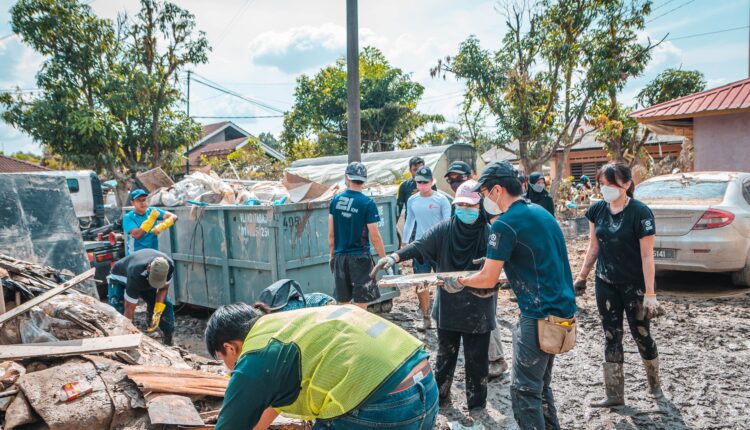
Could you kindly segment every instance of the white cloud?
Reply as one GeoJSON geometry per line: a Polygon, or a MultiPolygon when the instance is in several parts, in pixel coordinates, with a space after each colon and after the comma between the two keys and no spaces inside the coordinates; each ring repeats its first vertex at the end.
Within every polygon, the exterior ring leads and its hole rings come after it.
{"type": "MultiPolygon", "coordinates": [[[[651,50],[651,59],[645,69],[645,73],[653,72],[658,73],[667,68],[679,66],[684,58],[684,54],[683,50],[675,45],[670,41],[664,41],[651,50]]],[[[645,45],[649,40],[654,44],[660,40],[655,38],[647,32],[643,31],[638,34],[637,39],[638,43],[645,45]]]]}
{"type": "MultiPolygon", "coordinates": [[[[330,23],[326,23],[319,26],[303,26],[291,28],[282,32],[272,31],[264,32],[251,41],[248,48],[253,63],[257,65],[274,67],[286,73],[297,73],[329,63],[345,55],[346,51],[346,31],[344,27],[330,23]]],[[[359,33],[361,46],[381,44],[385,39],[376,37],[370,29],[362,28],[359,33]]]]}

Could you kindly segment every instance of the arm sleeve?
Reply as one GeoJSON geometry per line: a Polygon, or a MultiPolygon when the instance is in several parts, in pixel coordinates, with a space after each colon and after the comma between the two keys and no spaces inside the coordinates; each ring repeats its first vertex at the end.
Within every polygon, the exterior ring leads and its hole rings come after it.
{"type": "Polygon", "coordinates": [[[551,196],[547,196],[545,200],[546,209],[554,216],[555,214],[555,207],[554,202],[551,196]]]}
{"type": "Polygon", "coordinates": [[[650,208],[644,205],[639,209],[635,227],[636,229],[636,234],[639,239],[652,235],[656,235],[655,228],[655,221],[653,213],[650,208]]]}
{"type": "Polygon", "coordinates": [[[447,224],[443,223],[439,223],[429,230],[419,239],[399,250],[395,252],[399,257],[401,262],[413,259],[417,259],[423,262],[426,260],[434,262],[438,262],[438,257],[442,248],[442,244],[447,243],[447,224]]]}
{"type": "Polygon", "coordinates": [[[441,208],[441,212],[442,220],[448,220],[451,216],[451,206],[452,206],[448,198],[444,196],[443,200],[442,198],[441,208]]]}
{"type": "Polygon", "coordinates": [[[412,235],[415,225],[416,221],[415,216],[413,212],[413,200],[410,199],[406,205],[406,220],[404,225],[404,229],[402,239],[402,243],[408,243],[412,235]]]}
{"type": "Polygon", "coordinates": [[[333,215],[334,213],[334,205],[337,199],[334,197],[331,201],[329,205],[329,214],[333,215]]]}
{"type": "Polygon", "coordinates": [[[402,182],[399,186],[397,193],[397,206],[396,219],[397,221],[400,217],[400,216],[403,211],[405,204],[405,199],[403,198],[404,190],[404,186],[405,182],[402,182]]]}
{"type": "Polygon", "coordinates": [[[380,222],[380,218],[377,206],[374,201],[371,200],[368,205],[367,208],[366,224],[371,224],[380,222]]]}
{"type": "Polygon", "coordinates": [[[250,430],[256,425],[265,410],[269,407],[279,407],[291,404],[299,394],[299,388],[301,384],[299,349],[294,345],[283,345],[273,340],[266,348],[244,355],[233,372],[225,394],[224,400],[215,430],[250,430]]]}
{"type": "Polygon", "coordinates": [[[599,208],[599,203],[598,203],[591,205],[587,210],[585,216],[590,222],[595,223],[596,223],[596,213],[598,206],[599,208]]]}
{"type": "Polygon", "coordinates": [[[515,233],[511,227],[499,220],[493,224],[488,238],[487,251],[487,258],[493,260],[504,261],[508,261],[517,243],[517,238],[515,233]]]}
{"type": "Polygon", "coordinates": [[[130,234],[130,231],[134,229],[139,227],[131,215],[132,211],[123,217],[123,230],[125,234],[130,234]]]}

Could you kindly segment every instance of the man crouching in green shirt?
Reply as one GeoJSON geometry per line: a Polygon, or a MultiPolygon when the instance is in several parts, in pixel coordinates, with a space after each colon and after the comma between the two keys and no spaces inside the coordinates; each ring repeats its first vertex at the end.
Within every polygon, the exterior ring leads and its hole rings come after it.
{"type": "Polygon", "coordinates": [[[438,390],[422,343],[394,324],[353,305],[309,308],[266,315],[244,303],[221,306],[210,318],[205,332],[206,346],[212,357],[222,359],[232,373],[216,429],[265,430],[279,414],[292,418],[315,421],[313,429],[363,429],[380,428],[385,424],[392,429],[432,429],[438,412],[438,390]]]}

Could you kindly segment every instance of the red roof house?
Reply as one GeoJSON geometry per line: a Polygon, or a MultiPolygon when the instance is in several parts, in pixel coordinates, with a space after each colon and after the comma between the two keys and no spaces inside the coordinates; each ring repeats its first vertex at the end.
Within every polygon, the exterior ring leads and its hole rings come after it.
{"type": "Polygon", "coordinates": [[[51,169],[39,165],[10,157],[4,155],[0,155],[0,173],[8,173],[31,172],[49,171],[51,169]]]}
{"type": "MultiPolygon", "coordinates": [[[[252,135],[230,121],[226,121],[218,123],[205,125],[201,134],[201,138],[186,154],[189,163],[188,170],[201,167],[201,157],[204,156],[208,158],[224,158],[236,150],[244,147],[252,135]]],[[[263,143],[259,143],[263,149],[266,155],[277,160],[284,160],[285,158],[281,153],[263,143]]]]}

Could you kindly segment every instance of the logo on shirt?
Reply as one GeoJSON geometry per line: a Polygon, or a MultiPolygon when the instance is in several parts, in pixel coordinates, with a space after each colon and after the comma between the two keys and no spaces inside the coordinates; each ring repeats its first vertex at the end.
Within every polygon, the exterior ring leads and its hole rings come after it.
{"type": "Polygon", "coordinates": [[[492,247],[497,247],[499,236],[497,233],[491,233],[488,239],[488,245],[492,247]]]}
{"type": "Polygon", "coordinates": [[[440,206],[434,205],[431,203],[429,204],[428,205],[428,209],[438,209],[439,207],[440,206]]]}
{"type": "Polygon", "coordinates": [[[653,221],[650,219],[646,219],[641,221],[643,226],[645,230],[649,231],[654,229],[653,221]]]}
{"type": "MultiPolygon", "coordinates": [[[[354,202],[353,198],[346,197],[344,196],[340,196],[338,201],[335,207],[336,210],[344,212],[353,213],[358,213],[358,209],[352,207],[354,202]]],[[[351,215],[347,216],[348,217],[351,215]]]]}

